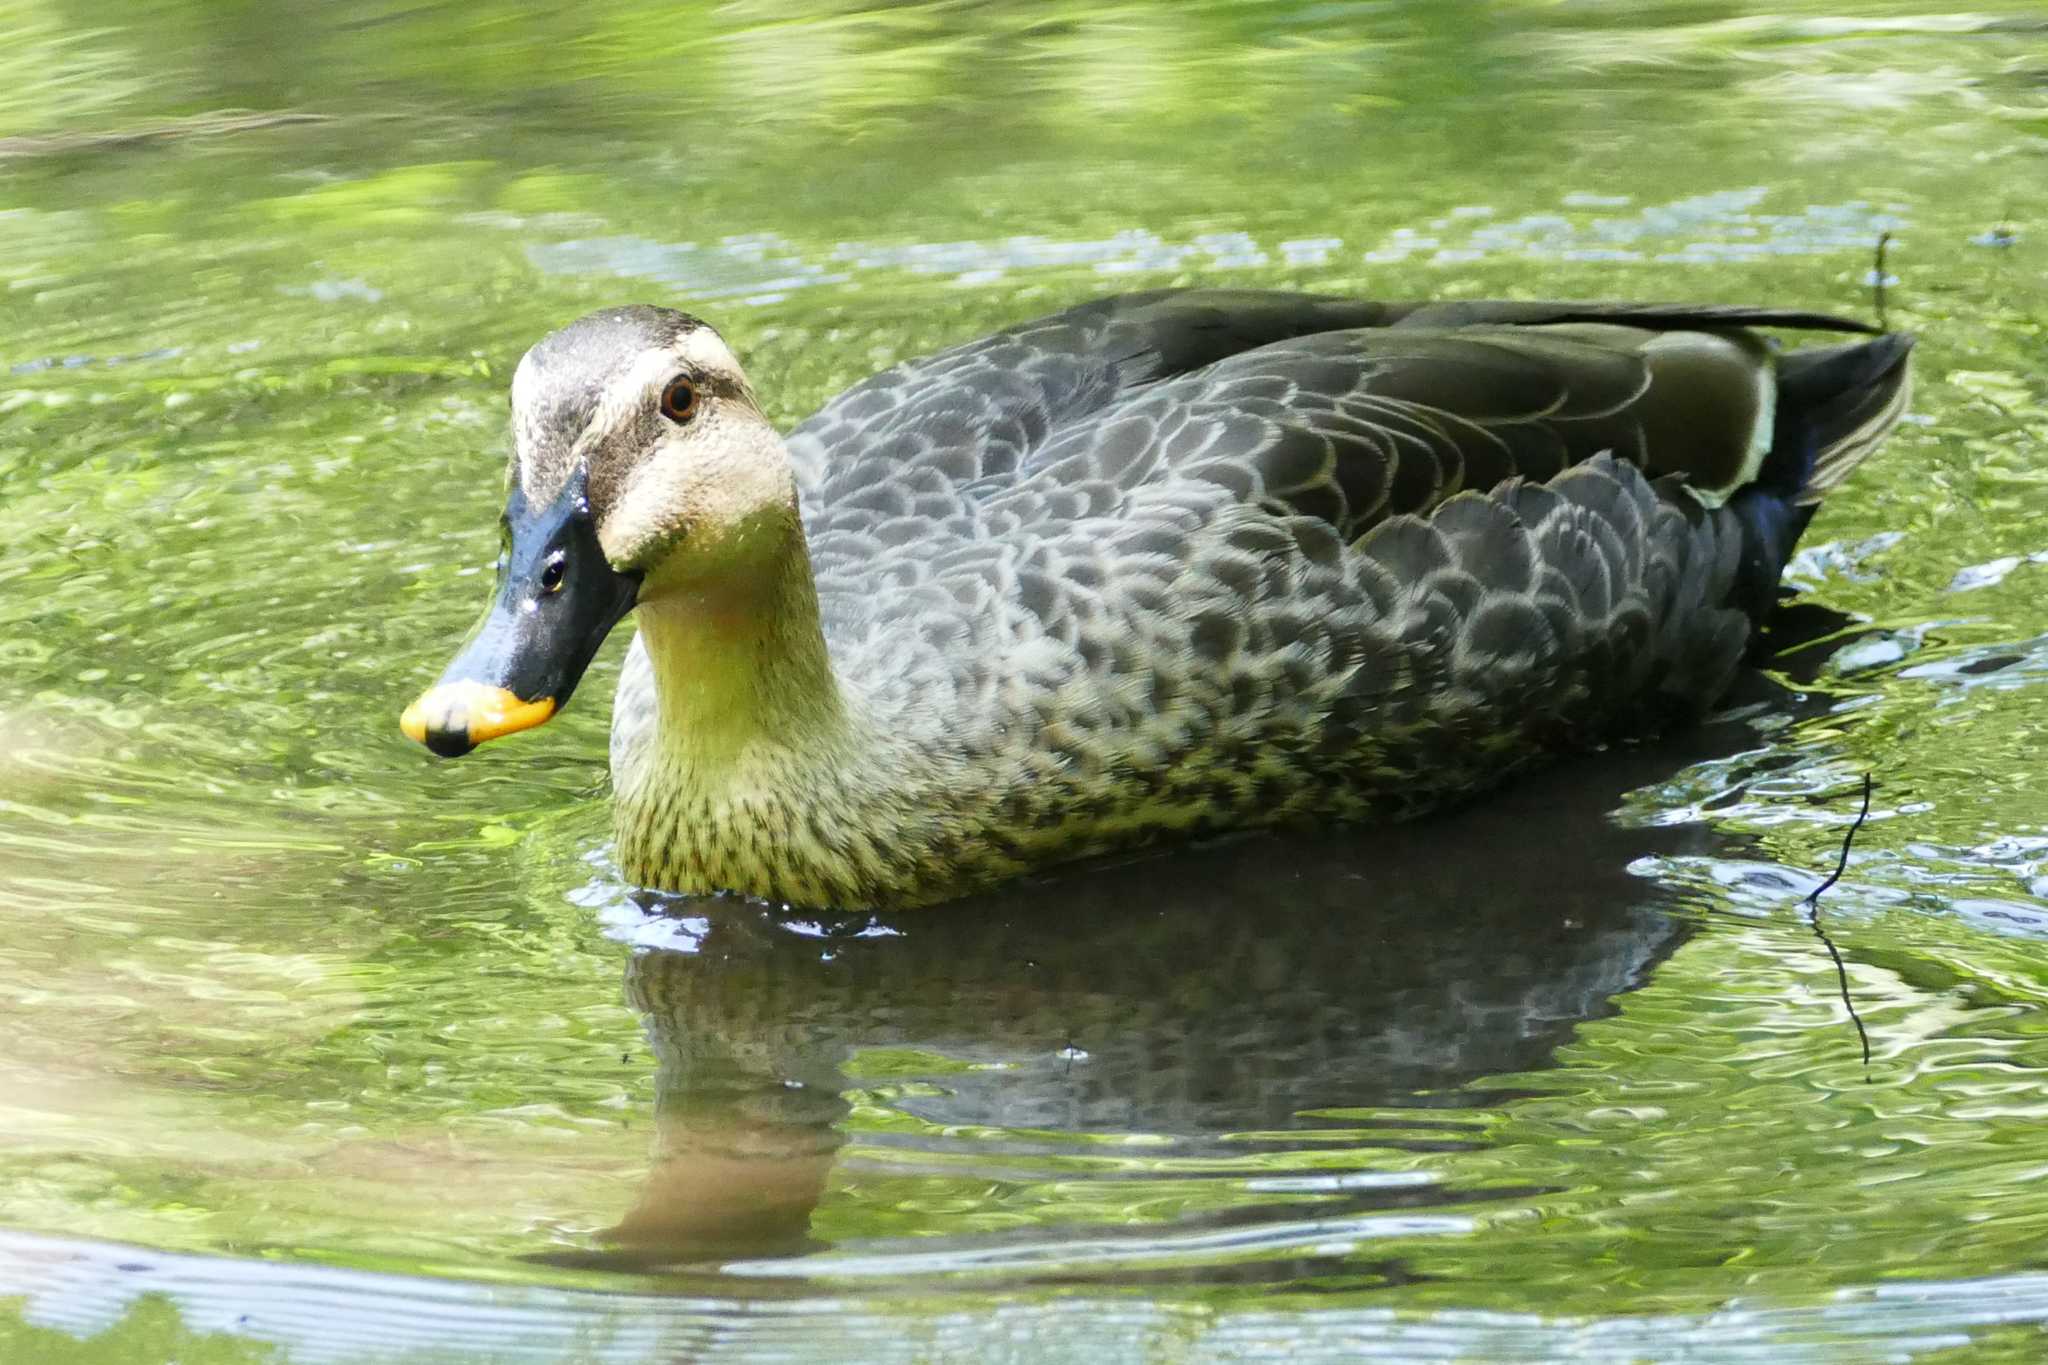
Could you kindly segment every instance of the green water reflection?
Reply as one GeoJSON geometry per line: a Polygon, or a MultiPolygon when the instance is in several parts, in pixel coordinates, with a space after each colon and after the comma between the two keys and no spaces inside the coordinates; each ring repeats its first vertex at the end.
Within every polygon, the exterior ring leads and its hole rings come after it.
{"type": "MultiPolygon", "coordinates": [[[[703,4],[143,4],[120,16],[67,0],[0,3],[0,657],[0,1225],[38,1235],[463,1281],[793,1302],[829,1292],[879,1315],[1100,1294],[1168,1312],[1259,1313],[1268,1339],[1311,1334],[1322,1310],[1442,1313],[1447,1339],[1489,1355],[1479,1309],[1578,1319],[1721,1312],[1734,1299],[1803,1311],[1838,1290],[2032,1272],[2048,1215],[2048,1001],[2047,520],[2048,27],[2035,5],[1653,3],[703,4]],[[572,711],[542,733],[448,766],[426,763],[393,722],[469,621],[495,541],[506,378],[528,341],[584,309],[634,298],[682,304],[720,324],[783,420],[892,360],[1105,290],[1202,281],[1382,294],[1671,297],[1860,310],[1878,232],[1893,232],[1891,323],[1924,333],[1916,414],[1820,518],[1792,578],[1847,622],[1726,726],[1658,752],[1611,757],[1429,831],[1301,849],[1254,846],[1028,890],[970,920],[771,926],[732,906],[645,910],[608,871],[603,748],[614,644],[572,711]],[[1833,856],[1865,770],[1879,798],[1829,912],[1875,1052],[1868,1077],[1798,898],[1833,856]],[[318,117],[237,131],[228,109],[318,117]]],[[[300,1335],[162,1321],[22,1271],[19,1349],[237,1359],[300,1335]]],[[[2025,1352],[2046,1309],[1982,1348],[2025,1352]]]]}

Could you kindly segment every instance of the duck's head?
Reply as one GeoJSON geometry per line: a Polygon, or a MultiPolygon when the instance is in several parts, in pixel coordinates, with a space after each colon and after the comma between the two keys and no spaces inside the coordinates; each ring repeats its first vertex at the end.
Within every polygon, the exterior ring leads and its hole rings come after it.
{"type": "Polygon", "coordinates": [[[754,577],[762,560],[782,549],[797,523],[788,456],[727,345],[710,326],[679,312],[641,305],[593,313],[544,338],[521,359],[511,386],[513,448],[495,599],[439,681],[403,712],[403,732],[443,756],[456,757],[487,740],[542,724],[564,705],[610,629],[637,604],[744,583],[754,577]]]}

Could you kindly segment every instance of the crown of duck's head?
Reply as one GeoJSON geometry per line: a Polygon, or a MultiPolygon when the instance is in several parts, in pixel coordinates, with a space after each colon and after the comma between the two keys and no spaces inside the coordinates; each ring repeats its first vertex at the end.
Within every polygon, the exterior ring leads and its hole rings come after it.
{"type": "Polygon", "coordinates": [[[692,594],[743,601],[800,533],[788,453],[755,399],[738,360],[714,328],[684,313],[647,305],[596,311],[543,338],[521,358],[511,385],[513,445],[497,594],[492,606],[440,681],[407,710],[401,724],[408,735],[447,756],[548,719],[566,700],[610,629],[634,606],[692,594]]]}

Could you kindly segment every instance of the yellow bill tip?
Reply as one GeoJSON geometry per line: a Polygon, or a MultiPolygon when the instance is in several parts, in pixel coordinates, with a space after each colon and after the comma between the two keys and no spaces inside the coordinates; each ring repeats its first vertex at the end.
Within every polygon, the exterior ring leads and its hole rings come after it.
{"type": "Polygon", "coordinates": [[[481,743],[542,724],[553,715],[557,705],[552,698],[524,701],[505,688],[467,680],[437,684],[405,709],[400,719],[400,728],[407,737],[441,753],[460,753],[481,743]]]}

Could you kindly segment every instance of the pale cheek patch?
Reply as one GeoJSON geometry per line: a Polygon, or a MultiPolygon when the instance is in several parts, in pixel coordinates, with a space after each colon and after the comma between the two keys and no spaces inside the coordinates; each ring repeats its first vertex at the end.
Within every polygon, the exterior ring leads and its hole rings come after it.
{"type": "Polygon", "coordinates": [[[595,505],[600,508],[598,539],[608,559],[615,567],[647,570],[649,557],[657,554],[680,527],[689,523],[691,513],[686,468],[691,455],[683,441],[659,440],[630,468],[608,471],[618,482],[607,481],[593,495],[595,505]]]}
{"type": "Polygon", "coordinates": [[[600,542],[615,566],[652,570],[656,559],[675,551],[677,534],[688,534],[694,547],[710,558],[729,552],[739,532],[765,511],[779,510],[793,497],[793,481],[779,439],[764,421],[731,400],[715,400],[698,421],[658,442],[629,470],[613,496],[600,502],[600,542]]]}

